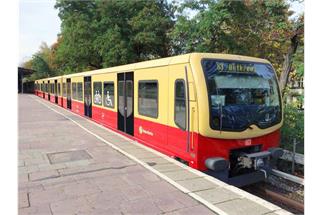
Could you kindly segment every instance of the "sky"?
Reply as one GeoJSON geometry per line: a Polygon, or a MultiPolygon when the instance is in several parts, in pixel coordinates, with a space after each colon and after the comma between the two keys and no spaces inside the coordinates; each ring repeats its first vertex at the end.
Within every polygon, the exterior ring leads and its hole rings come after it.
{"type": "MultiPolygon", "coordinates": [[[[54,9],[55,0],[19,0],[19,64],[26,61],[31,58],[33,54],[37,52],[42,42],[46,42],[49,46],[53,44],[56,40],[57,36],[60,32],[60,26],[61,22],[58,16],[58,10],[54,9]]],[[[293,17],[304,11],[304,3],[292,2],[290,8],[296,12],[293,17]]]]}
{"type": "Polygon", "coordinates": [[[58,16],[58,10],[54,9],[55,0],[20,0],[19,3],[19,63],[23,62],[31,58],[34,53],[37,52],[42,42],[46,42],[49,46],[53,44],[56,40],[57,36],[60,32],[60,26],[61,22],[58,16]]]}

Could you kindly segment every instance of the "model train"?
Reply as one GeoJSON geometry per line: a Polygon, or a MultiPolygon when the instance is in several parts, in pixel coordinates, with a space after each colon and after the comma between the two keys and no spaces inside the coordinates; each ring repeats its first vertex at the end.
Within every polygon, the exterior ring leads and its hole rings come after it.
{"type": "Polygon", "coordinates": [[[202,53],[192,53],[183,55],[103,69],[48,78],[35,81],[35,94],[111,129],[174,158],[194,168],[207,173],[236,186],[241,186],[263,180],[266,176],[266,171],[270,169],[272,162],[282,155],[282,150],[278,148],[280,137],[280,129],[283,119],[281,98],[275,72],[271,64],[267,60],[250,57],[234,55],[202,53]]]}

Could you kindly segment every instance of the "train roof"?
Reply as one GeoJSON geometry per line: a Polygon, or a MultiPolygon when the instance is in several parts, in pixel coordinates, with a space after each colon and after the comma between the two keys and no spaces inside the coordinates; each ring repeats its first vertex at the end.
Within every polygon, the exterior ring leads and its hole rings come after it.
{"type": "Polygon", "coordinates": [[[40,81],[57,79],[62,77],[67,78],[81,76],[88,76],[96,74],[106,73],[111,72],[132,71],[138,69],[142,69],[147,68],[156,67],[186,63],[190,62],[191,59],[196,59],[209,58],[227,60],[234,60],[247,61],[263,63],[268,63],[270,62],[264,59],[247,56],[237,55],[226,54],[210,53],[190,53],[188,54],[180,55],[176,56],[163,58],[159,59],[151,60],[135,63],[118,66],[107,68],[100,69],[65,75],[41,79],[36,81],[40,81]]]}

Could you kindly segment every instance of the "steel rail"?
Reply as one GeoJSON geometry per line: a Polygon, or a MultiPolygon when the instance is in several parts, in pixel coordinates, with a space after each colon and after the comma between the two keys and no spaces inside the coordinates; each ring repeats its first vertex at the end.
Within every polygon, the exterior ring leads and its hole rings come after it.
{"type": "MultiPolygon", "coordinates": [[[[281,158],[280,159],[288,161],[292,161],[293,159],[293,152],[289,151],[284,149],[283,152],[284,152],[281,158]]],[[[295,163],[299,164],[304,165],[304,156],[303,154],[295,153],[294,158],[295,163]]]]}
{"type": "Polygon", "coordinates": [[[266,195],[270,197],[276,201],[280,202],[285,205],[303,213],[304,213],[304,204],[295,200],[289,198],[283,195],[273,191],[269,190],[265,188],[261,188],[261,192],[262,192],[266,195]]]}
{"type": "Polygon", "coordinates": [[[272,174],[276,176],[282,177],[283,178],[289,180],[298,184],[304,185],[304,179],[290,174],[288,174],[284,172],[274,169],[273,169],[269,172],[272,174]]]}

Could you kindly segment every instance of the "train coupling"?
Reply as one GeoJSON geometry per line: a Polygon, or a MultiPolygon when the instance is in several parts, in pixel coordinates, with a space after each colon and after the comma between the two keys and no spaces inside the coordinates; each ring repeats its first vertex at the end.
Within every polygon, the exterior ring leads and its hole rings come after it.
{"type": "Polygon", "coordinates": [[[270,150],[251,153],[241,153],[238,155],[237,162],[233,168],[229,162],[223,158],[208,158],[205,163],[208,169],[207,173],[215,177],[228,183],[239,187],[265,180],[267,178],[267,174],[271,169],[275,161],[283,155],[283,150],[279,148],[270,148],[270,150]],[[234,172],[234,170],[238,170],[238,172],[234,172]]]}
{"type": "Polygon", "coordinates": [[[280,148],[270,148],[269,150],[265,151],[258,152],[252,153],[244,153],[239,156],[237,160],[238,160],[238,166],[242,168],[249,168],[247,169],[254,168],[255,171],[256,170],[266,169],[270,167],[272,165],[272,161],[274,161],[281,157],[283,154],[283,150],[280,148]]]}

